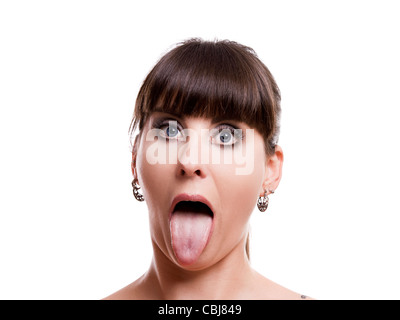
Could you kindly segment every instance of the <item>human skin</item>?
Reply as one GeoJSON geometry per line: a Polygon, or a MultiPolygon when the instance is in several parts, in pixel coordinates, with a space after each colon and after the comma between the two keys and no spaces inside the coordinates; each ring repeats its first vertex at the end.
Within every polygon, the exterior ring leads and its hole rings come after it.
{"type": "MultiPolygon", "coordinates": [[[[134,151],[132,155],[132,172],[140,187],[148,207],[151,237],[153,249],[153,258],[149,270],[140,278],[107,298],[112,299],[301,299],[301,296],[269,280],[251,268],[245,249],[247,235],[249,230],[249,220],[258,198],[264,195],[265,190],[277,190],[282,174],[283,154],[281,147],[276,146],[274,155],[267,156],[264,150],[264,141],[262,135],[255,129],[253,155],[245,155],[254,158],[253,170],[248,174],[238,175],[236,169],[241,166],[233,161],[229,163],[204,163],[193,156],[189,162],[178,161],[174,163],[160,164],[150,160],[151,155],[148,151],[155,142],[145,138],[157,120],[167,117],[178,122],[182,128],[189,128],[196,133],[195,140],[191,137],[185,141],[159,140],[160,143],[177,143],[179,148],[193,155],[190,149],[203,147],[214,148],[222,155],[227,150],[221,147],[219,139],[212,139],[211,143],[205,144],[201,138],[210,130],[217,128],[222,123],[227,123],[243,130],[252,129],[244,122],[230,121],[213,124],[212,119],[199,117],[178,117],[160,112],[153,112],[144,126],[140,139],[135,142],[134,151]],[[213,231],[205,248],[198,259],[188,264],[181,261],[177,258],[171,243],[170,209],[173,198],[182,193],[203,196],[211,203],[213,210],[213,231]]],[[[244,145],[249,142],[246,137],[240,142],[244,145]]],[[[238,151],[234,148],[233,153],[238,151]]]]}

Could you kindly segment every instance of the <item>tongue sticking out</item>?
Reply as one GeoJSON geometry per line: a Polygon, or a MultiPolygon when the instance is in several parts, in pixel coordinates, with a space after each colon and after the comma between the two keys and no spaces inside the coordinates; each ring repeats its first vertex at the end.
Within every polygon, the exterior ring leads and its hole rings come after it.
{"type": "Polygon", "coordinates": [[[176,207],[174,212],[172,213],[170,225],[172,242],[172,247],[179,262],[183,265],[189,265],[197,261],[206,246],[212,230],[212,226],[213,218],[211,210],[205,204],[198,202],[180,202],[176,207]]]}

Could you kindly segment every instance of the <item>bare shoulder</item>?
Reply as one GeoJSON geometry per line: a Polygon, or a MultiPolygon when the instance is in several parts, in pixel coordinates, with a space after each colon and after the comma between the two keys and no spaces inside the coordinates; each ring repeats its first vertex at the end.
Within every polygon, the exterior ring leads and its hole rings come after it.
{"type": "Polygon", "coordinates": [[[104,298],[101,300],[140,300],[147,299],[145,290],[140,289],[142,281],[143,275],[142,277],[124,287],[104,298]]]}
{"type": "Polygon", "coordinates": [[[257,289],[256,293],[259,299],[272,300],[314,300],[314,299],[304,294],[295,292],[281,285],[276,283],[257,273],[258,283],[257,289]]]}
{"type": "MultiPolygon", "coordinates": [[[[252,279],[242,288],[240,296],[237,296],[233,299],[240,299],[271,300],[315,300],[303,294],[297,293],[282,286],[266,278],[259,273],[255,272],[252,279]]],[[[158,290],[154,290],[157,286],[157,284],[148,280],[144,274],[143,276],[130,284],[102,299],[105,300],[139,300],[154,299],[158,300],[163,298],[157,295],[158,290]]]]}
{"type": "Polygon", "coordinates": [[[135,293],[132,289],[131,290],[132,284],[130,284],[125,287],[113,293],[102,299],[103,300],[135,300],[139,298],[135,296],[137,295],[135,293]]]}

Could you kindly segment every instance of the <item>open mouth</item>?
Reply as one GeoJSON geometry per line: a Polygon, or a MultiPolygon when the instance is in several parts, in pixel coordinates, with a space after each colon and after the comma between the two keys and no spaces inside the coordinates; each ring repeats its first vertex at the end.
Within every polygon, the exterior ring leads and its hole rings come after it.
{"type": "Polygon", "coordinates": [[[180,265],[190,265],[194,263],[198,260],[205,249],[212,235],[213,227],[214,214],[210,207],[205,203],[200,201],[182,200],[176,204],[171,214],[170,225],[171,239],[172,249],[180,265]]]}
{"type": "Polygon", "coordinates": [[[183,212],[189,212],[201,214],[205,214],[210,216],[213,217],[214,215],[212,211],[208,205],[202,202],[198,201],[181,201],[176,204],[174,209],[173,212],[174,213],[178,211],[183,212]]]}

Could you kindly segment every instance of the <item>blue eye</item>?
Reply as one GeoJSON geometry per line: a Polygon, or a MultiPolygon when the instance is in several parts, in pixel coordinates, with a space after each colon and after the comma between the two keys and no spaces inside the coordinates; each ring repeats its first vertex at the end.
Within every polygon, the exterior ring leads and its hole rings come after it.
{"type": "Polygon", "coordinates": [[[242,130],[226,124],[223,124],[216,128],[213,134],[212,135],[212,140],[217,144],[225,146],[232,146],[239,142],[239,141],[243,140],[243,137],[242,130]]]}
{"type": "Polygon", "coordinates": [[[172,140],[180,139],[181,131],[179,127],[178,123],[176,120],[166,119],[158,119],[153,123],[152,127],[159,130],[158,134],[158,138],[159,137],[163,139],[172,140]]]}
{"type": "Polygon", "coordinates": [[[227,129],[223,129],[220,133],[220,136],[219,137],[221,142],[225,144],[229,142],[232,138],[232,134],[231,130],[227,129]]]}
{"type": "Polygon", "coordinates": [[[167,127],[166,133],[168,137],[175,137],[178,133],[178,129],[175,127],[170,125],[170,126],[167,127]]]}

